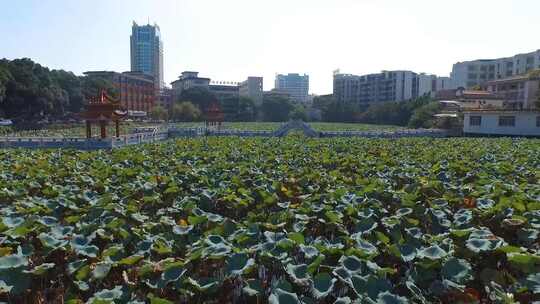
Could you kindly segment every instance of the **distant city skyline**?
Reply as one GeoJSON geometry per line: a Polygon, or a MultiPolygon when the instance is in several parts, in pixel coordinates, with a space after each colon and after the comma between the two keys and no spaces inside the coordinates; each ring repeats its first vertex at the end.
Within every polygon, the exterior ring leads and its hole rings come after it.
{"type": "Polygon", "coordinates": [[[0,26],[3,35],[0,44],[0,58],[14,59],[28,57],[52,69],[65,69],[80,75],[85,71],[108,70],[120,72],[130,70],[130,49],[129,38],[133,21],[143,25],[148,22],[160,25],[164,46],[164,80],[167,85],[176,80],[182,71],[196,70],[213,79],[229,81],[243,81],[249,76],[263,76],[265,90],[274,87],[275,75],[281,73],[304,73],[310,75],[310,93],[327,94],[332,92],[332,72],[338,68],[342,73],[363,74],[377,73],[383,70],[409,70],[448,77],[455,62],[505,57],[531,52],[540,48],[540,41],[529,34],[531,29],[540,28],[540,2],[533,0],[455,1],[345,0],[328,1],[310,0],[289,1],[285,0],[262,1],[244,0],[226,1],[176,0],[149,1],[145,0],[102,0],[90,1],[44,0],[0,1],[0,26]]]}

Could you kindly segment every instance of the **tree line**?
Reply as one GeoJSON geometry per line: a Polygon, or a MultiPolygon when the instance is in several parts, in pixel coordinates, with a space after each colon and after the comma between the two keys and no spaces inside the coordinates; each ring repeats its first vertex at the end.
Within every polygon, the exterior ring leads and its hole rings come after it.
{"type": "Polygon", "coordinates": [[[18,121],[38,121],[44,119],[62,119],[68,117],[73,113],[81,112],[85,102],[85,96],[97,96],[102,89],[107,90],[110,95],[115,96],[117,93],[111,83],[101,78],[82,76],[76,76],[74,73],[62,70],[51,70],[27,58],[12,60],[0,59],[0,116],[18,121]]]}
{"type": "MultiPolygon", "coordinates": [[[[290,119],[299,119],[307,121],[350,122],[418,127],[431,127],[434,123],[433,116],[441,107],[428,96],[405,102],[385,102],[368,105],[360,105],[337,102],[332,95],[319,96],[315,98],[311,107],[295,103],[285,96],[277,94],[265,94],[261,104],[256,104],[251,98],[239,96],[219,99],[209,89],[193,88],[182,92],[170,109],[155,107],[150,116],[159,119],[170,119],[178,121],[196,121],[204,119],[203,113],[211,103],[218,102],[224,115],[224,121],[286,121],[290,119]]],[[[77,76],[71,72],[60,70],[51,70],[27,58],[11,60],[0,59],[0,117],[23,121],[38,121],[44,119],[64,119],[82,110],[87,96],[97,96],[103,88],[112,96],[119,94],[110,82],[102,78],[85,76],[77,76]]]]}
{"type": "Polygon", "coordinates": [[[168,119],[176,121],[196,121],[204,119],[203,113],[213,102],[218,104],[224,116],[224,121],[242,121],[246,122],[263,120],[261,121],[277,122],[286,121],[292,118],[306,118],[301,114],[304,110],[302,106],[296,104],[288,98],[282,95],[276,94],[266,94],[263,99],[261,104],[256,104],[254,100],[248,97],[242,96],[232,96],[223,98],[219,98],[212,92],[205,88],[195,87],[183,91],[174,101],[170,109],[165,109],[161,107],[155,107],[150,115],[156,119],[168,119]]]}
{"type": "Polygon", "coordinates": [[[332,95],[316,96],[313,102],[313,107],[318,110],[322,121],[333,122],[342,122],[361,123],[406,126],[413,128],[428,128],[434,126],[436,122],[433,116],[441,110],[440,104],[429,96],[423,96],[409,101],[397,102],[380,102],[366,105],[337,102],[332,95]]]}

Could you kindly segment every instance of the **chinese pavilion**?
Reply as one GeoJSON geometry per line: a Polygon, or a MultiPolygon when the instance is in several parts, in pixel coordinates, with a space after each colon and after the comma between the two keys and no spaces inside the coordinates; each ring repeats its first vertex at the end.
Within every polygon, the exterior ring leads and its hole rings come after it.
{"type": "Polygon", "coordinates": [[[224,119],[224,115],[221,109],[221,108],[217,102],[212,102],[206,109],[204,113],[205,123],[206,127],[221,127],[221,125],[224,119]]]}
{"type": "Polygon", "coordinates": [[[127,115],[127,111],[122,109],[119,100],[115,100],[108,95],[103,89],[99,97],[93,97],[88,99],[88,103],[86,107],[86,111],[80,114],[81,118],[86,120],[86,138],[92,138],[92,123],[98,123],[100,126],[100,138],[107,138],[107,133],[106,128],[109,122],[113,121],[115,124],[116,137],[120,137],[120,127],[119,129],[120,120],[124,119],[127,115]]]}

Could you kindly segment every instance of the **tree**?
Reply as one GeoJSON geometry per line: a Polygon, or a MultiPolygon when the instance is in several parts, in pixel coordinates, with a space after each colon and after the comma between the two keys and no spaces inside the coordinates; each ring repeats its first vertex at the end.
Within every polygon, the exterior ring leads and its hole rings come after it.
{"type": "Polygon", "coordinates": [[[118,98],[119,94],[118,89],[114,87],[114,85],[108,80],[104,78],[96,76],[85,76],[81,78],[82,84],[82,95],[87,98],[96,97],[100,96],[101,92],[104,91],[113,98],[118,98]]]}
{"type": "Polygon", "coordinates": [[[172,112],[172,116],[175,121],[189,122],[193,121],[197,121],[201,116],[201,112],[197,106],[190,102],[181,102],[173,105],[172,112]]]}
{"type": "Polygon", "coordinates": [[[194,105],[198,106],[199,109],[204,110],[212,103],[218,101],[215,95],[206,88],[199,87],[195,87],[182,91],[177,101],[175,102],[189,101],[194,105]]]}
{"type": "Polygon", "coordinates": [[[298,104],[290,114],[290,119],[295,120],[299,120],[306,121],[308,120],[308,116],[306,111],[304,107],[298,104]]]}
{"type": "Polygon", "coordinates": [[[288,120],[290,112],[293,110],[294,106],[291,102],[289,98],[277,95],[268,95],[263,98],[262,109],[264,121],[280,122],[288,120]]]}
{"type": "Polygon", "coordinates": [[[168,114],[167,110],[163,107],[158,105],[158,106],[153,107],[153,108],[150,113],[150,117],[155,120],[167,120],[168,118],[168,114]]]}
{"type": "Polygon", "coordinates": [[[411,128],[429,128],[433,126],[435,121],[434,115],[438,113],[441,109],[440,103],[436,101],[433,101],[414,110],[409,122],[408,125],[411,128]]]}

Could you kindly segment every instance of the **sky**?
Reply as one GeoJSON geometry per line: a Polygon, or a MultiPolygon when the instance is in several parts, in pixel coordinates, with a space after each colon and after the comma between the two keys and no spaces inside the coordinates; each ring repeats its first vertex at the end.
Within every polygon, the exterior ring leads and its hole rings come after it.
{"type": "Polygon", "coordinates": [[[460,61],[511,56],[540,49],[540,39],[537,34],[540,24],[540,0],[0,0],[0,58],[12,59],[26,57],[50,68],[70,70],[79,75],[85,71],[96,70],[126,71],[130,69],[130,39],[132,22],[159,24],[164,45],[164,69],[166,84],[176,80],[182,71],[189,70],[199,71],[201,76],[220,81],[243,81],[249,76],[264,76],[264,90],[273,89],[275,74],[280,73],[307,73],[310,77],[310,94],[327,94],[332,92],[332,72],[338,68],[342,73],[362,74],[375,73],[385,70],[408,70],[448,76],[454,63],[460,61]]]}

